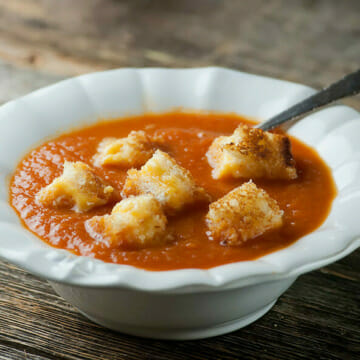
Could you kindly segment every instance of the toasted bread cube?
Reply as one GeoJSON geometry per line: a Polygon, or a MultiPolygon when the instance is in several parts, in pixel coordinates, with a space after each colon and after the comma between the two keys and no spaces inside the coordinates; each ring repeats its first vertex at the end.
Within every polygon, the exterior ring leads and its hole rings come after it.
{"type": "Polygon", "coordinates": [[[111,165],[121,167],[138,167],[144,164],[154,153],[154,148],[150,139],[144,131],[133,131],[125,138],[106,138],[99,144],[97,153],[94,157],[94,163],[96,166],[111,165]]]}
{"type": "Polygon", "coordinates": [[[71,162],[65,161],[64,165],[63,174],[55,179],[51,184],[40,190],[36,196],[37,202],[47,207],[58,209],[61,208],[72,209],[77,212],[85,212],[95,207],[103,205],[111,201],[117,200],[117,193],[113,187],[103,182],[92,170],[88,165],[82,162],[71,162]]]}
{"type": "Polygon", "coordinates": [[[222,136],[215,139],[209,149],[207,153],[208,162],[213,169],[212,175],[214,179],[218,179],[226,177],[243,178],[294,179],[297,177],[294,160],[291,153],[291,146],[289,138],[283,135],[275,134],[255,128],[252,128],[245,125],[240,125],[231,136],[222,136]]]}
{"type": "Polygon", "coordinates": [[[151,194],[147,194],[134,197],[130,197],[122,200],[114,207],[110,215],[96,216],[86,221],[85,225],[88,232],[94,239],[106,243],[109,247],[113,247],[125,249],[136,249],[157,246],[166,243],[165,232],[167,221],[160,204],[151,194]]]}
{"type": "Polygon", "coordinates": [[[160,202],[163,208],[166,213],[173,213],[180,210],[185,206],[189,204],[198,202],[209,201],[209,196],[202,187],[197,185],[189,171],[177,164],[175,160],[167,154],[158,149],[153,156],[140,170],[132,169],[128,170],[127,177],[122,192],[123,196],[126,196],[150,193],[160,202]]]}
{"type": "Polygon", "coordinates": [[[276,201],[269,196],[266,192],[258,187],[250,181],[236,188],[223,197],[211,204],[206,220],[211,236],[214,240],[233,246],[239,245],[266,232],[266,231],[280,227],[282,223],[283,212],[279,207],[276,201]]]}

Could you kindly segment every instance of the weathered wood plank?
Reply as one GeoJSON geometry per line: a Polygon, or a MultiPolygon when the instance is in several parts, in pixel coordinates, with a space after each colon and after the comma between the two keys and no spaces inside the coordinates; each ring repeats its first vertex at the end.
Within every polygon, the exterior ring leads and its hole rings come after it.
{"type": "MultiPolygon", "coordinates": [[[[9,347],[14,344],[7,345],[5,344],[0,344],[0,360],[48,360],[49,358],[47,355],[43,356],[29,352],[26,348],[22,348],[20,349],[9,347]]],[[[32,351],[32,349],[29,350],[32,351]]]]}
{"type": "Polygon", "coordinates": [[[29,92],[63,79],[63,77],[33,70],[25,68],[19,68],[4,62],[0,59],[0,104],[11,100],[28,93],[29,92]]]}
{"type": "Polygon", "coordinates": [[[0,344],[4,341],[45,353],[54,358],[75,359],[115,359],[125,357],[129,359],[137,359],[142,357],[154,359],[173,359],[234,358],[235,354],[256,359],[261,355],[265,359],[307,359],[311,354],[316,358],[333,359],[354,358],[360,350],[359,306],[360,302],[359,292],[360,266],[352,267],[352,263],[360,264],[360,251],[334,265],[324,268],[322,272],[314,272],[300,278],[294,285],[279,301],[272,311],[259,321],[242,330],[222,337],[194,342],[182,342],[178,343],[138,339],[106,330],[88,321],[62,299],[58,297],[46,283],[35,278],[11,265],[0,264],[0,286],[3,290],[0,295],[0,344]],[[345,279],[334,274],[341,273],[344,269],[350,273],[352,279],[345,279]]]}
{"type": "MultiPolygon", "coordinates": [[[[244,1],[223,1],[203,0],[195,2],[189,0],[177,1],[173,0],[165,1],[158,0],[146,1],[64,0],[60,2],[52,0],[0,0],[0,57],[14,63],[66,76],[98,69],[125,66],[192,66],[219,65],[306,83],[316,87],[320,87],[359,67],[360,44],[359,40],[360,28],[358,17],[360,10],[360,2],[356,0],[339,1],[335,0],[311,0],[297,1],[275,0],[264,2],[260,0],[244,1]]],[[[359,107],[359,100],[354,102],[359,107]]]]}

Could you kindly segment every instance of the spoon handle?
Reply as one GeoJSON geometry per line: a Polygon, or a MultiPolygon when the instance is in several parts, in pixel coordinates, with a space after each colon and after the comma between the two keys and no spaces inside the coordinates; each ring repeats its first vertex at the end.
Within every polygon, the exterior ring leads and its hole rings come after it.
{"type": "Polygon", "coordinates": [[[314,94],[268,120],[258,125],[257,127],[263,130],[270,130],[299,116],[337,100],[342,98],[354,95],[360,92],[360,69],[348,75],[324,89],[314,94]]]}

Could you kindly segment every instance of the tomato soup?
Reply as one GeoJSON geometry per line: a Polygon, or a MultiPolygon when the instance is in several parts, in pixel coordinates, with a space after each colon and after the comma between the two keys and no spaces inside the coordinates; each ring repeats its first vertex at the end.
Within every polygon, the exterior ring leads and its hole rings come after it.
{"type": "MultiPolygon", "coordinates": [[[[92,160],[100,141],[106,137],[125,137],[133,130],[143,130],[150,135],[158,135],[165,139],[165,151],[173,157],[180,165],[189,170],[197,183],[209,193],[214,201],[250,179],[228,179],[214,180],[205,154],[213,140],[220,135],[230,135],[240,123],[252,124],[250,120],[236,115],[208,114],[202,113],[196,114],[176,112],[157,115],[152,114],[100,122],[94,125],[67,133],[47,142],[33,150],[20,162],[13,176],[10,187],[10,201],[26,228],[53,247],[65,249],[77,255],[88,256],[114,263],[131,265],[149,270],[169,270],[187,268],[197,268],[206,269],[216,266],[234,262],[255,259],[288,246],[303,236],[317,229],[328,215],[336,190],[329,168],[314,150],[291,136],[292,151],[296,164],[298,178],[294,180],[278,180],[254,179],[255,184],[263,189],[277,201],[284,214],[282,227],[247,241],[241,245],[234,247],[225,246],[208,238],[205,217],[208,210],[208,204],[193,207],[168,219],[167,230],[174,235],[174,240],[166,245],[152,248],[126,251],[116,248],[110,248],[100,242],[95,241],[87,232],[84,225],[85,221],[95,215],[109,214],[113,206],[107,205],[93,209],[86,213],[77,213],[73,211],[47,208],[37,203],[35,197],[39,190],[50,183],[61,174],[64,161],[81,161],[93,167],[92,160]]],[[[114,167],[94,167],[94,172],[120,192],[125,181],[127,169],[121,169],[114,167]]]]}

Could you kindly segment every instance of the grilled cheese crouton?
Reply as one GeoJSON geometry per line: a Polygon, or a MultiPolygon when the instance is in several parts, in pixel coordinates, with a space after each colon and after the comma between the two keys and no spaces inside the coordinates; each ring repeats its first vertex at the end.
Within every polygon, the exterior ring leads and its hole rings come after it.
{"type": "Polygon", "coordinates": [[[226,195],[210,205],[210,208],[206,218],[207,225],[212,238],[216,240],[232,246],[240,245],[250,239],[258,236],[271,229],[279,228],[282,224],[283,211],[279,207],[276,201],[269,196],[266,192],[258,187],[250,181],[233,190],[226,195]]]}
{"type": "Polygon", "coordinates": [[[77,212],[85,212],[95,207],[103,205],[111,201],[116,200],[117,194],[113,187],[104,183],[92,170],[88,165],[82,162],[71,162],[65,161],[64,165],[63,174],[55,179],[51,184],[40,190],[36,196],[37,202],[47,207],[58,209],[59,208],[72,209],[77,212]]]}
{"type": "Polygon", "coordinates": [[[154,153],[154,149],[151,141],[144,131],[133,131],[125,138],[106,138],[101,141],[98,147],[97,153],[94,157],[94,163],[96,166],[111,165],[122,167],[138,167],[144,164],[154,153]]]}
{"type": "Polygon", "coordinates": [[[135,195],[149,193],[153,194],[156,199],[160,202],[163,208],[166,213],[173,213],[180,210],[186,205],[198,202],[209,201],[209,196],[202,187],[197,185],[189,171],[177,164],[175,160],[167,154],[158,149],[149,161],[139,170],[133,169],[128,170],[128,174],[122,192],[123,196],[135,195]]]}
{"type": "Polygon", "coordinates": [[[166,242],[165,232],[167,221],[160,204],[152,195],[147,194],[134,197],[130,197],[119,202],[113,209],[111,215],[96,216],[86,221],[85,225],[88,232],[94,239],[104,242],[110,247],[115,247],[125,249],[134,249],[157,246],[166,242]]]}
{"type": "Polygon", "coordinates": [[[232,177],[280,179],[295,179],[297,175],[295,167],[295,163],[291,153],[291,145],[288,137],[283,135],[275,134],[255,128],[252,128],[245,125],[240,125],[231,136],[222,136],[215,139],[207,152],[208,161],[213,170],[212,174],[214,179],[218,179],[226,177],[232,177]]]}

